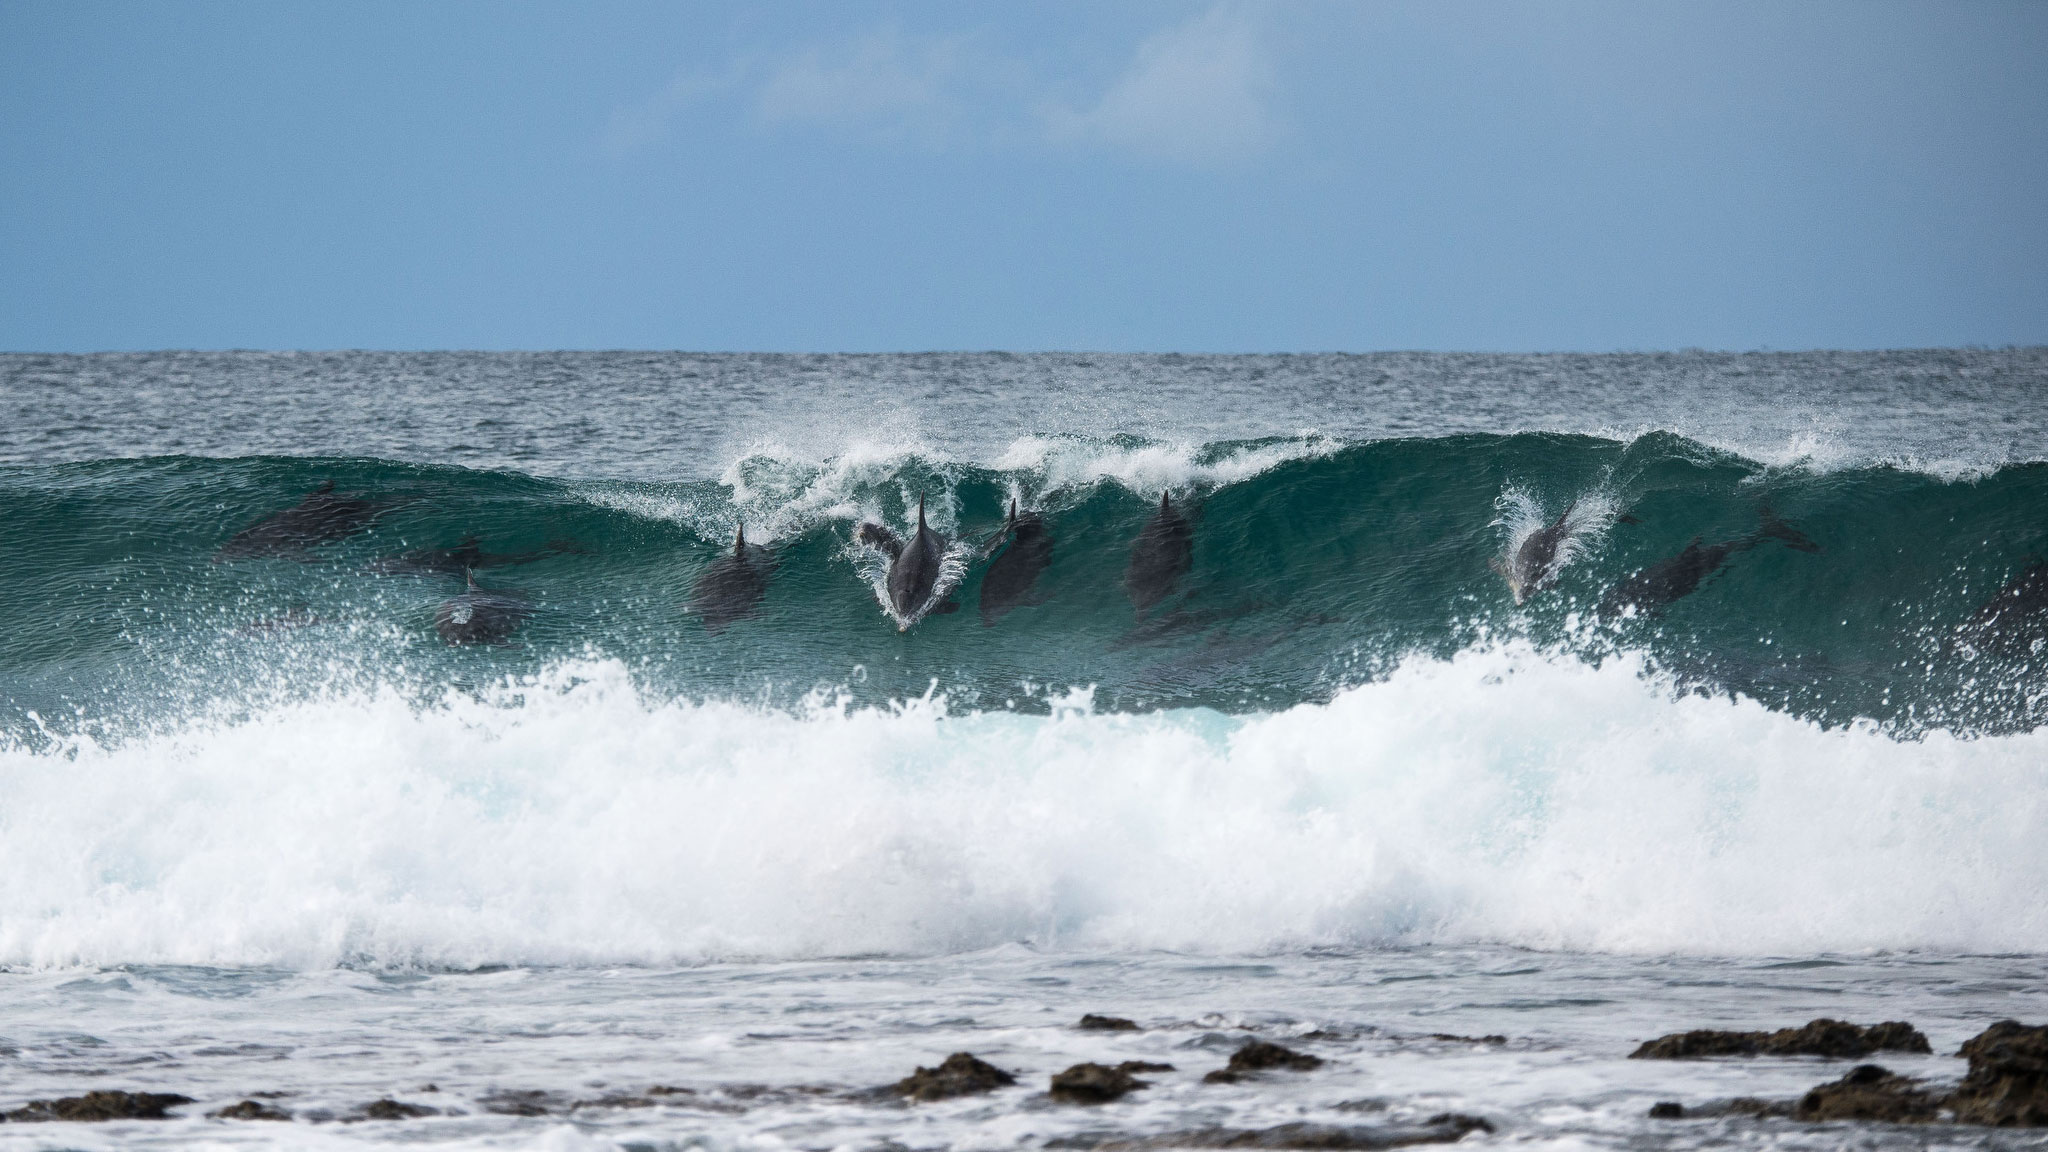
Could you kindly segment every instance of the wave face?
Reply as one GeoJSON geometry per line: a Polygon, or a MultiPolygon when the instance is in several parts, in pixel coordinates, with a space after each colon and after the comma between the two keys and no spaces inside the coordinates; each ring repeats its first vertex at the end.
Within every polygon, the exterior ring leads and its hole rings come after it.
{"type": "Polygon", "coordinates": [[[1440,657],[1510,638],[1595,662],[1631,652],[1675,686],[1748,698],[1822,726],[1871,721],[1898,735],[2027,731],[2043,722],[2048,573],[2034,567],[2048,547],[2048,464],[2024,463],[1951,478],[1881,466],[1823,471],[1770,468],[1663,433],[1628,440],[1525,433],[1345,444],[1314,437],[1218,443],[1191,450],[1136,440],[1021,439],[990,467],[891,452],[807,464],[759,454],[737,461],[722,479],[665,484],[565,480],[354,459],[157,459],[11,468],[0,473],[0,581],[22,593],[0,603],[0,668],[8,731],[27,742],[84,730],[105,737],[342,690],[392,689],[421,701],[597,655],[622,662],[650,695],[795,706],[820,690],[868,707],[942,692],[954,708],[1046,712],[1065,691],[1090,687],[1101,711],[1203,706],[1237,714],[1325,701],[1419,653],[1440,657]],[[952,541],[940,594],[907,632],[886,605],[886,557],[856,542],[856,525],[873,520],[907,536],[920,497],[933,527],[952,541]],[[1157,601],[1138,611],[1126,582],[1133,549],[1166,491],[1188,518],[1192,552],[1157,601]],[[437,609],[463,590],[465,562],[483,586],[515,597],[523,613],[504,643],[449,647],[435,630],[437,609]],[[744,522],[762,568],[762,596],[737,620],[708,620],[692,590],[744,522]],[[985,553],[1013,501],[1041,518],[1051,549],[1024,587],[995,597],[985,553]],[[357,517],[297,524],[271,519],[331,482],[330,500],[362,500],[357,517]],[[1569,511],[1549,561],[1528,580],[1529,543],[1569,511]]]}
{"type": "Polygon", "coordinates": [[[2043,350],[1756,357],[754,357],[327,354],[0,358],[0,389],[25,412],[0,445],[0,964],[565,965],[955,951],[1023,940],[1045,948],[1242,952],[1458,941],[1621,952],[1802,953],[1868,949],[2048,951],[2048,848],[2048,477],[2043,350]],[[920,500],[935,533],[933,595],[892,605],[885,540],[910,538],[920,500]]]}

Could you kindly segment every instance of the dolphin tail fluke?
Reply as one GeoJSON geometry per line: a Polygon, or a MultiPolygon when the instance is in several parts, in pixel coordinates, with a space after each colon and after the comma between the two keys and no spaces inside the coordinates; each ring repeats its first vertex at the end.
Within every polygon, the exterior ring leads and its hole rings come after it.
{"type": "Polygon", "coordinates": [[[1788,547],[1801,552],[1816,553],[1821,550],[1819,545],[1778,517],[1769,507],[1760,508],[1761,525],[1757,534],[1760,539],[1777,539],[1788,547]]]}

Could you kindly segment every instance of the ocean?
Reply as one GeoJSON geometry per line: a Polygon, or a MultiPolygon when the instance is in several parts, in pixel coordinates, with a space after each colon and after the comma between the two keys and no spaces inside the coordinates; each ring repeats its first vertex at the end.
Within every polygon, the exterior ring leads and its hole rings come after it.
{"type": "Polygon", "coordinates": [[[1824,1124],[1714,1110],[1731,1098],[1795,1099],[1854,1060],[1629,1061],[1636,1044],[1674,1030],[1909,1020],[1933,1046],[1883,1064],[1939,1084],[1963,1075],[1957,1045],[1998,1019],[2048,1020],[2048,348],[1782,353],[1269,355],[193,352],[0,357],[0,1112],[102,1088],[189,1096],[166,1119],[0,1124],[0,1147],[1049,1148],[1190,1146],[1307,1123],[1365,1140],[1444,1134],[1442,1113],[1484,1120],[1463,1142],[1545,1148],[2043,1147],[2023,1130],[1824,1124]],[[873,1091],[963,1051],[1015,1075],[1015,1087],[928,1103],[873,1091]],[[1088,1107],[1047,1097],[1048,1078],[1075,1063],[1170,1063],[1123,1099],[1088,1107]],[[1320,1057],[1317,1068],[1206,1081],[1249,1038],[1320,1057]],[[907,601],[891,585],[915,552],[922,504],[932,563],[907,601]],[[1135,1029],[1079,1030],[1087,1013],[1128,1018],[1135,1029]],[[245,1100],[275,1120],[210,1117],[245,1100]]]}

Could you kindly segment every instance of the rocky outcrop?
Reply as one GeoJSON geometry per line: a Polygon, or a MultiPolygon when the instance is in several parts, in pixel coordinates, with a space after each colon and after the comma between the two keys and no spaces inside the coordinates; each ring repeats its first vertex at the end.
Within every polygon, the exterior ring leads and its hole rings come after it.
{"type": "Polygon", "coordinates": [[[1958,1054],[1969,1059],[1969,1073],[1947,1102],[1960,1122],[1997,1126],[2048,1126],[2048,1026],[2027,1026],[2008,1020],[1999,1022],[1965,1043],[1958,1054]]]}
{"type": "Polygon", "coordinates": [[[1248,1042],[1233,1053],[1224,1069],[1211,1072],[1204,1077],[1206,1083],[1235,1083],[1246,1075],[1274,1069],[1305,1071],[1319,1067],[1323,1062],[1320,1058],[1310,1054],[1298,1052],[1270,1042],[1254,1040],[1248,1042]]]}
{"type": "Polygon", "coordinates": [[[1091,1013],[1084,1015],[1076,1026],[1079,1030],[1102,1031],[1137,1031],[1142,1029],[1135,1022],[1128,1019],[1091,1013]]]}
{"type": "Polygon", "coordinates": [[[1014,1076],[965,1052],[951,1054],[936,1068],[930,1069],[920,1066],[910,1075],[890,1087],[889,1092],[918,1101],[936,1101],[959,1096],[984,1093],[1015,1084],[1014,1076]]]}
{"type": "Polygon", "coordinates": [[[379,1121],[401,1120],[440,1115],[437,1109],[399,1101],[386,1097],[363,1106],[344,1119],[348,1121],[374,1120],[379,1121]]]}
{"type": "Polygon", "coordinates": [[[1793,1112],[1793,1118],[1807,1122],[1849,1120],[1895,1123],[1920,1123],[1937,1119],[1943,1102],[1941,1098],[1921,1088],[1918,1081],[1894,1074],[1879,1065],[1867,1064],[1856,1067],[1839,1080],[1817,1086],[1800,1099],[1793,1112]]]}
{"type": "Polygon", "coordinates": [[[1123,1067],[1111,1067],[1096,1063],[1081,1063],[1051,1076],[1049,1095],[1054,1099],[1065,1103],[1086,1104],[1100,1104],[1115,1100],[1134,1090],[1149,1086],[1147,1082],[1139,1080],[1123,1067]]]}
{"type": "Polygon", "coordinates": [[[209,1118],[254,1121],[288,1121],[292,1119],[290,1112],[263,1103],[254,1099],[244,1099],[236,1104],[208,1113],[209,1118]]]}
{"type": "Polygon", "coordinates": [[[137,1093],[115,1090],[91,1091],[81,1096],[32,1101],[25,1106],[6,1112],[4,1117],[11,1122],[45,1122],[49,1121],[94,1122],[136,1119],[167,1119],[167,1108],[195,1102],[190,1097],[168,1093],[137,1093]]]}
{"type": "Polygon", "coordinates": [[[1880,1051],[1931,1053],[1926,1037],[1908,1023],[1895,1021],[1865,1027],[1822,1017],[1800,1028],[1749,1032],[1701,1030],[1670,1034],[1641,1044],[1629,1057],[1635,1059],[1691,1059],[1730,1056],[1815,1056],[1843,1059],[1857,1059],[1880,1051]]]}

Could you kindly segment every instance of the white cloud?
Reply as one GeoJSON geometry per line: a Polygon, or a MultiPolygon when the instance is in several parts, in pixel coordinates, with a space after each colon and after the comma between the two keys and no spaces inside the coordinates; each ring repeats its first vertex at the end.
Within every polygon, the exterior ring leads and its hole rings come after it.
{"type": "Polygon", "coordinates": [[[1253,13],[1227,0],[1186,22],[1157,32],[1139,43],[1130,64],[1092,102],[1080,107],[1054,99],[1052,78],[1020,58],[992,52],[969,36],[909,36],[891,30],[733,62],[723,75],[683,74],[645,101],[614,111],[604,144],[617,155],[658,144],[686,108],[709,101],[724,103],[762,127],[807,125],[847,129],[934,146],[944,144],[1094,146],[1137,157],[1209,165],[1240,159],[1266,147],[1276,135],[1277,123],[1269,107],[1274,72],[1263,26],[1253,13]]]}
{"type": "Polygon", "coordinates": [[[755,98],[755,111],[764,121],[852,124],[918,134],[940,131],[961,112],[963,102],[957,90],[963,78],[965,53],[959,40],[933,38],[907,39],[891,32],[845,43],[809,48],[773,67],[761,83],[755,98]]]}
{"type": "Polygon", "coordinates": [[[1277,126],[1268,104],[1274,76],[1261,28],[1246,10],[1222,3],[1189,22],[1154,34],[1141,43],[1130,67],[1109,88],[1095,106],[1086,110],[1056,109],[1048,118],[1049,131],[1058,140],[1090,140],[1163,158],[1201,163],[1232,160],[1262,149],[1272,139],[1277,126]]]}

